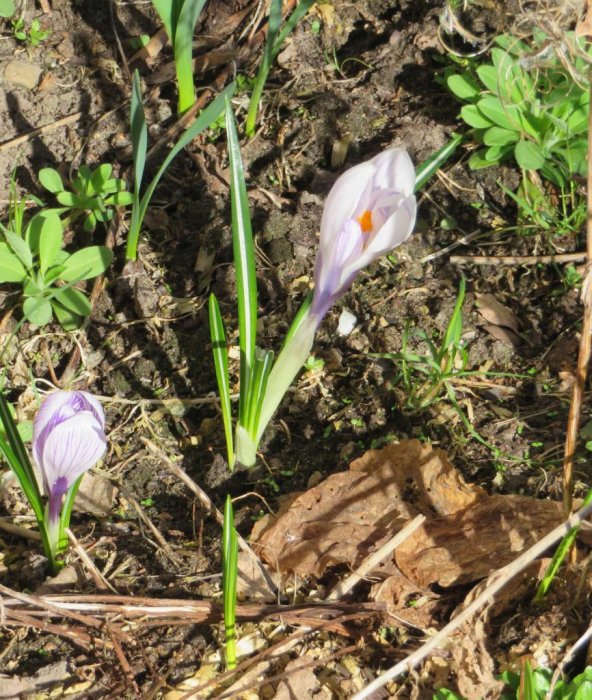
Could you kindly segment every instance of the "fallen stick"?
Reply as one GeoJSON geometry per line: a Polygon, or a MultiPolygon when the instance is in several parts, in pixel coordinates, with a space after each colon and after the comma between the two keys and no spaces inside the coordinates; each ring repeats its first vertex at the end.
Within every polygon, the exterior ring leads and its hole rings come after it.
{"type": "Polygon", "coordinates": [[[572,528],[581,524],[592,512],[592,504],[588,504],[575,513],[563,523],[555,528],[512,562],[490,576],[491,582],[474,601],[453,619],[433,637],[414,652],[380,676],[352,697],[351,700],[363,700],[392,680],[408,672],[420,664],[432,651],[438,647],[465,622],[473,616],[480,608],[491,600],[511,579],[526,568],[529,564],[566,535],[572,528]]]}
{"type": "Polygon", "coordinates": [[[567,253],[544,255],[520,256],[451,256],[449,261],[453,264],[496,265],[525,265],[540,264],[563,263],[583,261],[587,258],[587,252],[579,252],[575,253],[567,253]]]}
{"type": "Polygon", "coordinates": [[[325,599],[327,601],[335,601],[340,599],[352,589],[358,583],[364,579],[367,574],[388,556],[394,552],[394,550],[424,523],[426,519],[424,515],[418,515],[393,537],[390,539],[381,547],[364,560],[357,569],[335,586],[334,588],[325,599]]]}

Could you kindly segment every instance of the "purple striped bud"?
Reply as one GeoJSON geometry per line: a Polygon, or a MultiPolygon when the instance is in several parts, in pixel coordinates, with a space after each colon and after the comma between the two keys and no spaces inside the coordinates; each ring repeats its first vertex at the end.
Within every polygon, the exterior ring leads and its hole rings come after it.
{"type": "Polygon", "coordinates": [[[98,400],[88,393],[81,391],[58,391],[45,398],[34,420],[32,450],[34,459],[41,472],[45,492],[48,498],[48,514],[50,526],[55,524],[59,519],[63,497],[76,480],[96,463],[103,455],[106,449],[105,424],[104,412],[98,400]]]}
{"type": "Polygon", "coordinates": [[[370,160],[353,167],[340,176],[329,193],[324,207],[320,228],[320,241],[314,275],[315,287],[311,313],[321,319],[332,305],[351,285],[358,272],[375,260],[407,240],[415,223],[416,211],[414,167],[406,151],[400,148],[394,148],[383,152],[370,160]]]}

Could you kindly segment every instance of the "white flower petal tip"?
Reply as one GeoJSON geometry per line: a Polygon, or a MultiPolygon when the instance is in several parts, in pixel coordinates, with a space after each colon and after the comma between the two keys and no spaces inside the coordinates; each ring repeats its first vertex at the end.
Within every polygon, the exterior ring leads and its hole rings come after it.
{"type": "Polygon", "coordinates": [[[416,217],[415,182],[415,172],[411,159],[403,148],[393,148],[379,154],[370,160],[355,166],[339,177],[328,195],[322,216],[319,251],[315,268],[315,289],[311,313],[322,318],[335,301],[348,289],[359,271],[384,254],[407,240],[413,229],[416,217]]]}
{"type": "Polygon", "coordinates": [[[344,309],[340,315],[337,330],[337,334],[341,336],[346,337],[350,335],[354,329],[357,324],[357,317],[352,313],[345,309],[344,309]]]}

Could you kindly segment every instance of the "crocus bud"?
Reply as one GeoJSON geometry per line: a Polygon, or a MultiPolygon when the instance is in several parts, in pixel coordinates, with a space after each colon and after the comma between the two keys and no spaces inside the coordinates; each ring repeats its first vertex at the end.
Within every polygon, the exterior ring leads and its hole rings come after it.
{"type": "Polygon", "coordinates": [[[335,301],[349,288],[358,272],[375,260],[407,240],[414,226],[416,214],[416,201],[413,194],[415,186],[415,173],[413,165],[406,151],[400,148],[392,148],[346,171],[335,183],[326,200],[320,226],[320,241],[314,275],[315,287],[311,313],[319,318],[323,317],[335,301]]]}
{"type": "Polygon", "coordinates": [[[54,528],[59,519],[63,497],[78,478],[98,462],[106,450],[105,423],[104,412],[99,402],[91,394],[81,391],[58,391],[45,398],[34,420],[32,448],[33,456],[42,476],[45,492],[48,498],[48,507],[47,512],[50,529],[54,528]]]}

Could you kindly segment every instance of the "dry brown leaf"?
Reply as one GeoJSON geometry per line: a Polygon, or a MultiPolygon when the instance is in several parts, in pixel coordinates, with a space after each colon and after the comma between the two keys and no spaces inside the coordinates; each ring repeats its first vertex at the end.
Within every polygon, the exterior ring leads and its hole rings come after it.
{"type": "Polygon", "coordinates": [[[515,332],[508,328],[491,324],[483,325],[483,329],[493,337],[498,340],[516,346],[520,344],[520,337],[515,332]]]}
{"type": "Polygon", "coordinates": [[[424,630],[435,627],[440,624],[442,611],[438,595],[431,592],[424,591],[415,584],[407,579],[399,572],[395,572],[385,580],[371,588],[369,598],[377,602],[385,603],[389,614],[393,615],[397,618],[424,630]]]}
{"type": "Polygon", "coordinates": [[[514,559],[521,552],[528,548],[563,521],[562,506],[559,502],[545,501],[518,495],[495,495],[481,500],[465,510],[445,518],[438,518],[426,522],[398,547],[395,553],[395,560],[403,574],[424,587],[437,583],[443,587],[469,583],[485,577],[514,559]]]}
{"type": "Polygon", "coordinates": [[[486,495],[480,487],[467,485],[448,460],[444,452],[422,445],[419,441],[409,440],[377,450],[370,450],[351,464],[348,472],[335,474],[297,497],[274,519],[269,518],[260,522],[252,534],[257,553],[273,567],[283,573],[292,572],[302,576],[319,576],[330,566],[346,563],[354,569],[373,551],[384,543],[420,512],[429,517],[449,515],[466,508],[486,495]]]}
{"type": "Polygon", "coordinates": [[[311,667],[299,668],[303,665],[309,663],[312,659],[305,657],[299,657],[289,662],[285,668],[286,678],[279,683],[274,700],[292,700],[296,698],[301,699],[316,696],[316,692],[319,687],[319,681],[311,667]]]}
{"type": "Polygon", "coordinates": [[[494,325],[509,328],[517,333],[520,331],[520,324],[518,319],[514,313],[508,308],[502,304],[491,294],[481,294],[477,293],[475,296],[477,301],[477,310],[489,323],[494,325]]]}

